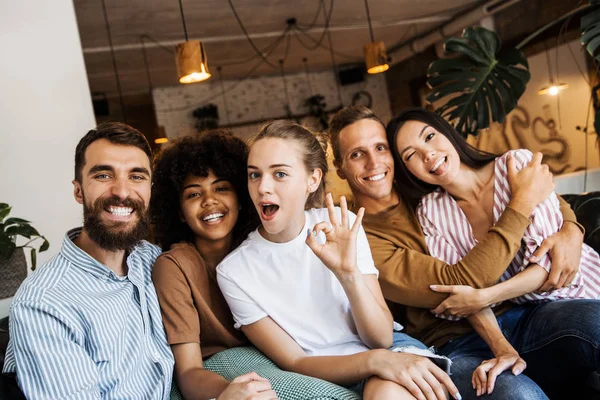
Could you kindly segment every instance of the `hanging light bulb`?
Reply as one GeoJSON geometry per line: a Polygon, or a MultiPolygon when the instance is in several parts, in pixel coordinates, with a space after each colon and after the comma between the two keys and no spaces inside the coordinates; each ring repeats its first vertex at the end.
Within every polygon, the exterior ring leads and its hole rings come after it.
{"type": "Polygon", "coordinates": [[[539,95],[543,95],[548,94],[552,96],[555,96],[560,92],[568,88],[568,84],[564,83],[555,84],[551,81],[550,84],[545,86],[541,89],[538,92],[539,95]]]}
{"type": "Polygon", "coordinates": [[[205,80],[211,77],[208,67],[207,58],[204,44],[198,40],[188,40],[188,36],[182,4],[182,0],[179,1],[180,10],[185,38],[185,42],[177,44],[176,49],[176,61],[179,78],[179,83],[186,84],[200,82],[205,80]]]}
{"type": "Polygon", "coordinates": [[[568,84],[564,83],[560,83],[556,84],[554,81],[553,72],[550,57],[547,48],[545,51],[547,60],[547,64],[549,79],[549,84],[541,88],[538,92],[539,95],[545,95],[547,94],[552,96],[556,96],[560,92],[568,88],[568,84]]]}
{"type": "Polygon", "coordinates": [[[384,42],[375,42],[373,31],[371,23],[370,14],[367,0],[365,0],[365,6],[367,14],[368,23],[371,40],[371,43],[365,45],[364,50],[367,73],[371,74],[375,74],[387,71],[389,68],[388,59],[384,42]]]}

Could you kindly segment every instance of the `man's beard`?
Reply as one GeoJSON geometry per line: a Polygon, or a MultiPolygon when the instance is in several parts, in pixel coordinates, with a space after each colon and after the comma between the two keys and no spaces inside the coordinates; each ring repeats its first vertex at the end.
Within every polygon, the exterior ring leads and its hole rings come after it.
{"type": "Polygon", "coordinates": [[[91,207],[88,207],[84,197],[83,207],[84,223],[84,229],[90,238],[102,249],[113,252],[123,250],[128,250],[132,248],[148,235],[149,228],[149,218],[147,210],[142,201],[133,200],[129,198],[122,200],[116,196],[108,198],[98,198],[91,207]],[[124,225],[134,223],[132,222],[113,222],[113,227],[107,227],[100,217],[103,211],[107,210],[110,206],[123,207],[129,207],[133,209],[132,213],[138,213],[138,219],[132,227],[126,230],[122,229],[124,225]]]}

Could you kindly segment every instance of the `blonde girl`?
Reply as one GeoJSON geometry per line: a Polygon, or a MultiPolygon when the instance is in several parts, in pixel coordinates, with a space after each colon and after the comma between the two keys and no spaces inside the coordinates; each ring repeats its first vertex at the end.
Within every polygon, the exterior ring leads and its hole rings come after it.
{"type": "Polygon", "coordinates": [[[377,280],[378,276],[361,222],[364,210],[360,209],[356,215],[348,211],[346,201],[342,196],[339,208],[334,207],[332,196],[326,193],[324,176],[328,172],[325,152],[313,134],[301,126],[287,121],[275,121],[265,125],[252,143],[248,159],[248,189],[262,225],[216,267],[218,282],[233,314],[235,323],[257,347],[283,369],[316,377],[346,386],[363,393],[365,399],[445,399],[447,391],[460,400],[458,391],[447,374],[428,358],[407,353],[389,351],[390,347],[426,349],[421,343],[401,333],[393,333],[393,320],[384,300],[377,280]],[[326,196],[327,208],[321,208],[326,196]]]}

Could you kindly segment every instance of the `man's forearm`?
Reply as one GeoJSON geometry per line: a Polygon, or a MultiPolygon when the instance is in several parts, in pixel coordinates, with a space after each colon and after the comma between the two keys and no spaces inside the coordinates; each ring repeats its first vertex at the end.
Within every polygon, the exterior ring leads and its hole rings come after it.
{"type": "Polygon", "coordinates": [[[498,356],[506,352],[514,349],[504,336],[493,312],[488,306],[477,313],[470,316],[467,319],[474,329],[491,349],[495,356],[498,356]]]}
{"type": "Polygon", "coordinates": [[[494,285],[502,275],[520,247],[522,235],[529,224],[529,220],[514,210],[507,208],[496,225],[490,229],[486,235],[462,260],[453,265],[409,248],[401,248],[383,237],[370,236],[370,241],[377,266],[380,270],[380,283],[385,298],[399,304],[422,308],[434,308],[447,298],[446,294],[433,292],[429,287],[433,284],[450,285],[466,285],[479,289],[494,285]]]}

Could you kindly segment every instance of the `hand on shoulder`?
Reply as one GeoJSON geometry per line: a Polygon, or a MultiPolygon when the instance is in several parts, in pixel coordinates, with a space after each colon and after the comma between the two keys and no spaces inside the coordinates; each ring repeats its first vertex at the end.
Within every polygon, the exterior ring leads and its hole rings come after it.
{"type": "Polygon", "coordinates": [[[512,152],[507,155],[507,169],[508,179],[512,195],[509,205],[514,209],[524,215],[529,216],[538,205],[548,198],[555,187],[552,174],[546,164],[542,164],[542,153],[534,153],[530,163],[519,170],[519,165],[525,152],[512,152]]]}

